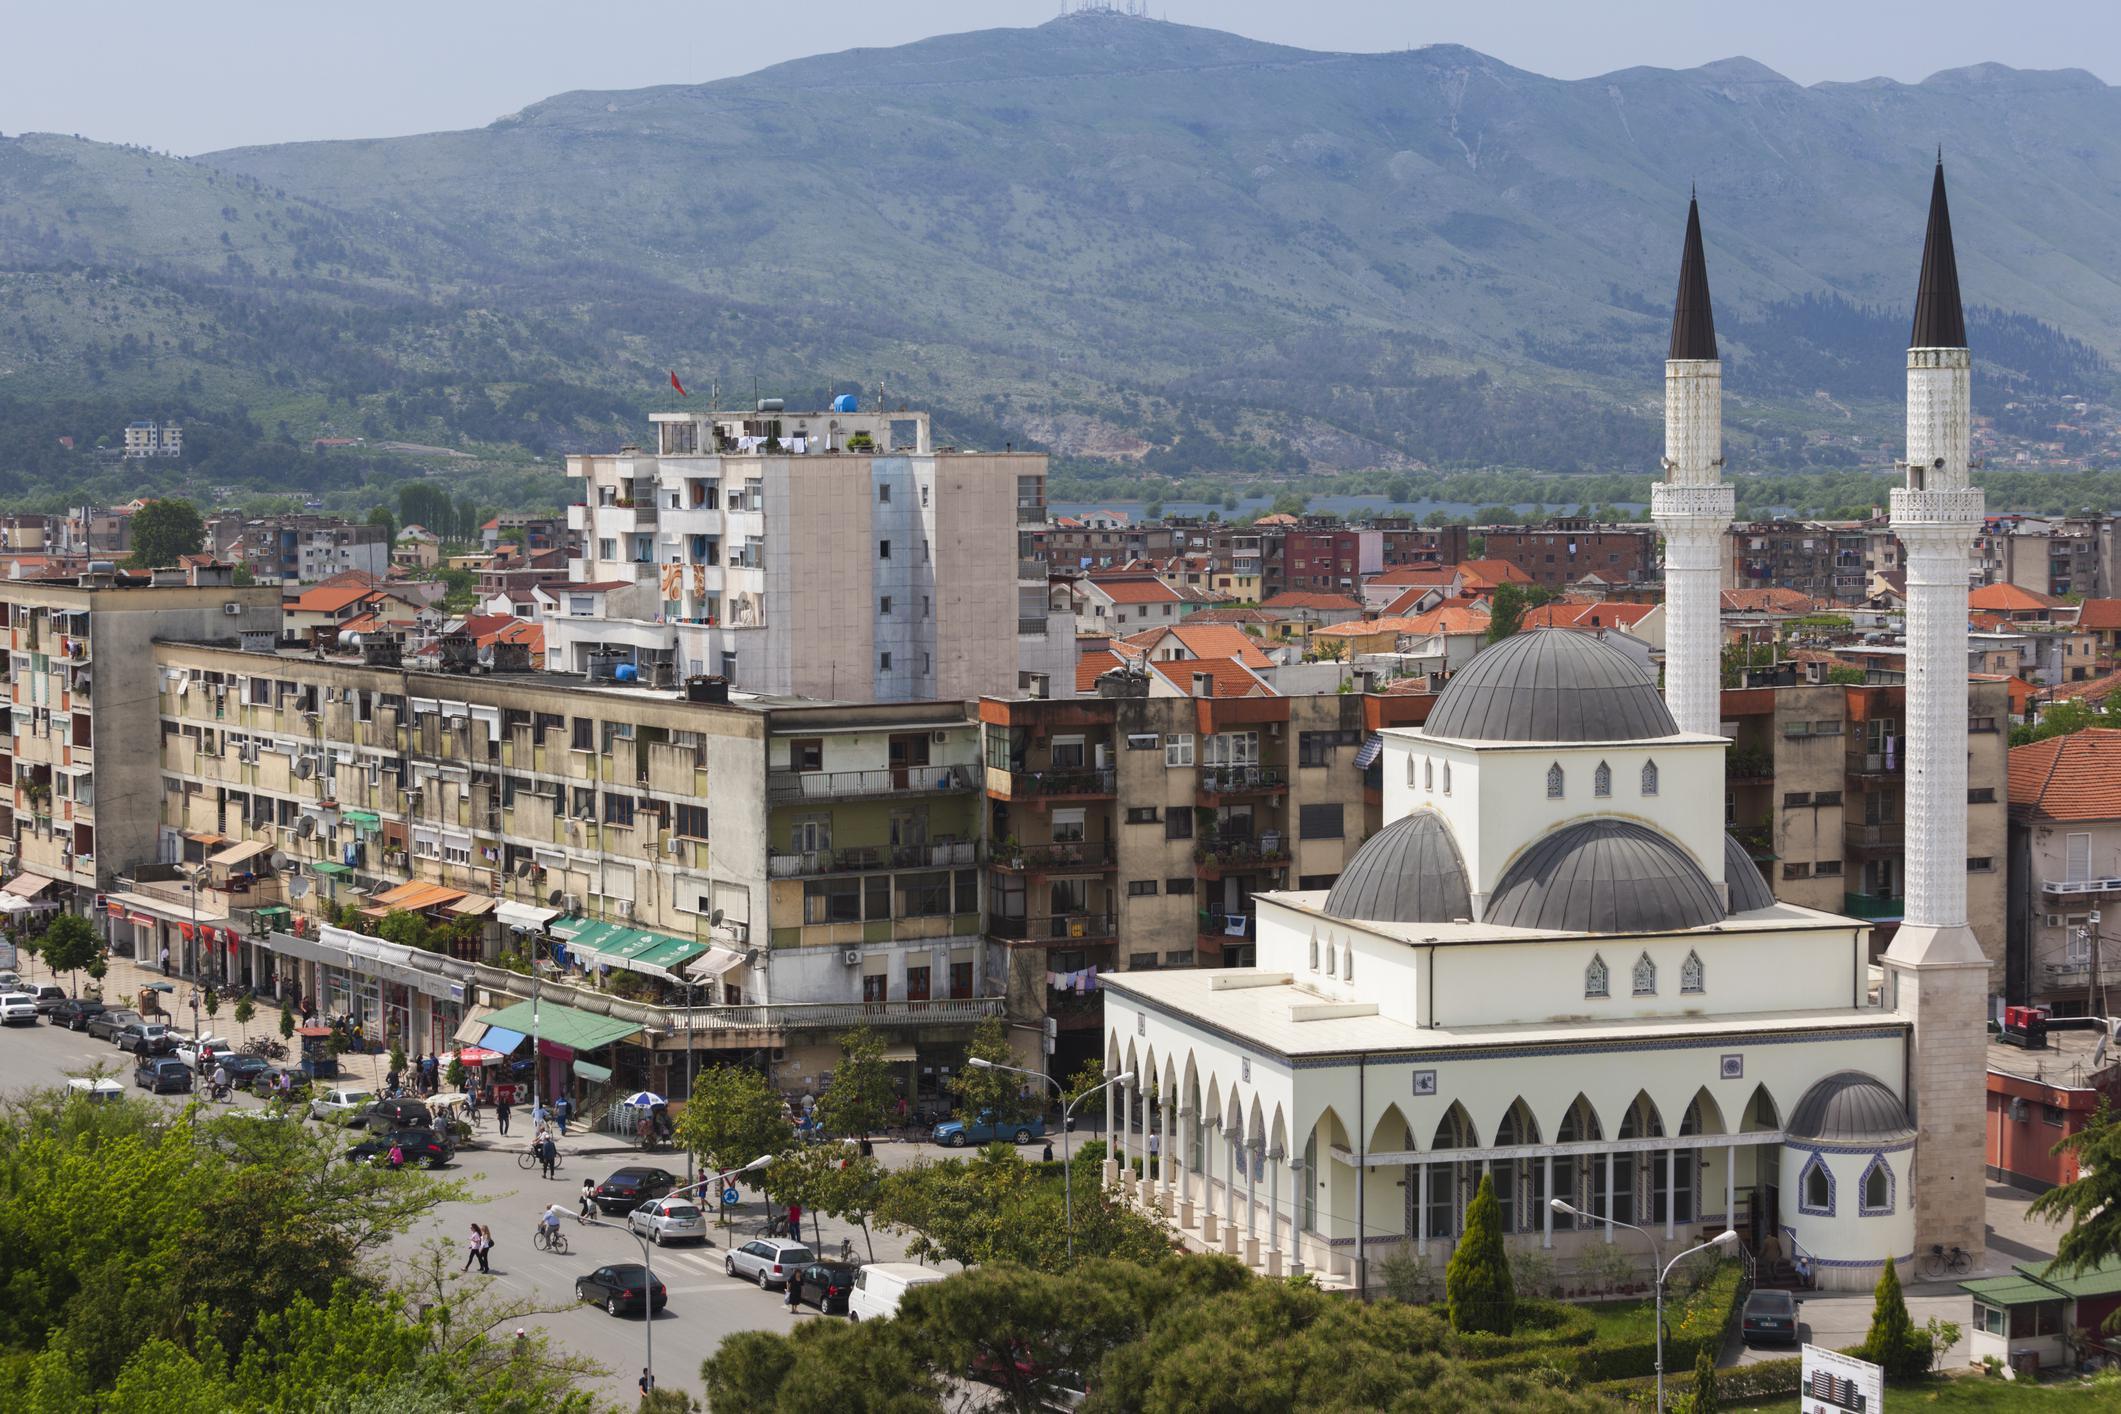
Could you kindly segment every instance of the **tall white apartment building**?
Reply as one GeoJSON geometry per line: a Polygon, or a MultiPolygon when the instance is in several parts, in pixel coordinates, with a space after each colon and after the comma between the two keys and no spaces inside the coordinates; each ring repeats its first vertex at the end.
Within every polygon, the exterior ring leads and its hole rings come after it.
{"type": "Polygon", "coordinates": [[[653,413],[656,447],[569,457],[567,471],[585,485],[568,518],[582,545],[545,630],[550,668],[597,678],[621,673],[654,684],[702,674],[721,675],[742,691],[853,701],[934,700],[1073,688],[1071,625],[1049,612],[1046,571],[1033,546],[1045,522],[1046,456],[1029,452],[962,452],[934,447],[926,412],[861,412],[850,395],[823,412],[789,412],[772,399],[747,412],[653,413]]]}

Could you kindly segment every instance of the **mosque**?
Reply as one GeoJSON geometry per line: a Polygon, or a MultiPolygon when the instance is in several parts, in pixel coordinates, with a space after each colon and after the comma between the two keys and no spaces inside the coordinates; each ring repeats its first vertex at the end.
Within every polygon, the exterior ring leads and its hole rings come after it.
{"type": "Polygon", "coordinates": [[[1159,1207],[1194,1243],[1235,1253],[1273,1275],[1302,1268],[1361,1285],[1377,1257],[1412,1245],[1441,1272],[1482,1175],[1492,1175],[1510,1240],[1548,1248],[1563,1269],[1595,1244],[1641,1243],[1621,1222],[1653,1231],[1667,1254],[1730,1226],[1757,1252],[1771,1238],[1827,1288],[1869,1288],[1884,1265],[1934,1245],[1984,1253],[1983,1054],[1989,970],[1965,911],[1967,695],[1964,597],[1984,501],[1969,479],[1969,365],[1941,163],[1935,175],[1908,360],[1907,461],[1890,512],[1909,567],[1906,921],[1874,967],[1865,922],[1778,902],[1723,820],[1718,549],[1734,506],[1722,474],[1721,375],[1697,208],[1690,204],[1667,368],[1667,449],[1652,511],[1667,540],[1667,656],[1664,691],[1629,658],[1590,635],[1563,629],[1525,632],[1486,650],[1448,682],[1423,728],[1385,731],[1377,742],[1385,820],[1330,889],[1258,895],[1257,963],[1244,968],[1118,973],[1104,979],[1107,1071],[1132,1074],[1115,1176],[1132,1199],[1159,1207]],[[1140,1171],[1152,1133],[1167,1161],[1153,1177],[1140,1171]]]}

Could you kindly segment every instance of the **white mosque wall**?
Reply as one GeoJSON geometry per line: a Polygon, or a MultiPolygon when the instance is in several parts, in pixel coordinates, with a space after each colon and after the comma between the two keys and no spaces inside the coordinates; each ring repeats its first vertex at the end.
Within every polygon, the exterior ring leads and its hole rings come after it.
{"type": "Polygon", "coordinates": [[[1912,1185],[1914,1139],[1874,1145],[1821,1145],[1789,1141],[1781,1148],[1779,1184],[1780,1220],[1784,1237],[1793,1238],[1812,1266],[1816,1283],[1824,1289],[1869,1290],[1875,1285],[1888,1258],[1898,1263],[1907,1281],[1915,1246],[1915,1196],[1912,1185]],[[1886,1178],[1886,1204],[1875,1209],[1866,1203],[1864,1183],[1875,1164],[1886,1178]],[[1816,1183],[1808,1193],[1808,1172],[1818,1166],[1828,1175],[1827,1204],[1815,1206],[1816,1183]]]}
{"type": "Polygon", "coordinates": [[[1561,824],[1592,817],[1633,820],[1661,832],[1687,848],[1712,884],[1723,882],[1724,752],[1728,744],[1720,738],[1669,738],[1656,742],[1518,745],[1472,744],[1433,739],[1411,729],[1383,732],[1384,821],[1388,823],[1424,806],[1438,810],[1449,821],[1464,858],[1476,906],[1483,902],[1517,855],[1561,824]],[[1644,766],[1655,765],[1655,794],[1644,794],[1644,766]],[[1560,795],[1549,795],[1549,769],[1561,768],[1560,795]],[[1607,767],[1611,788],[1603,796],[1597,792],[1600,765],[1607,767]]]}

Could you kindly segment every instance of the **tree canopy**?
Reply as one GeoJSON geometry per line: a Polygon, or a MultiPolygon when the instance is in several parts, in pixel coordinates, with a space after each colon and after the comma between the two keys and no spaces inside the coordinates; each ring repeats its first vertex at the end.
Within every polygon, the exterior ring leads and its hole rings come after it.
{"type": "Polygon", "coordinates": [[[133,548],[130,560],[131,567],[145,569],[171,567],[178,564],[182,556],[201,552],[205,533],[203,521],[196,507],[187,501],[176,499],[158,499],[147,502],[131,517],[130,530],[133,548]]]}

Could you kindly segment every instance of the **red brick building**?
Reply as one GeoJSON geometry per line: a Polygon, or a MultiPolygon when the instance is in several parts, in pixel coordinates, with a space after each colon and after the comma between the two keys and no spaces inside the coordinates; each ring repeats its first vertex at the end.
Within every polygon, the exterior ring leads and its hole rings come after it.
{"type": "Polygon", "coordinates": [[[1593,573],[1610,584],[1636,584],[1656,579],[1656,532],[1654,527],[1600,524],[1581,519],[1557,519],[1540,526],[1492,528],[1485,533],[1485,557],[1515,564],[1532,582],[1558,590],[1593,573]]]}

